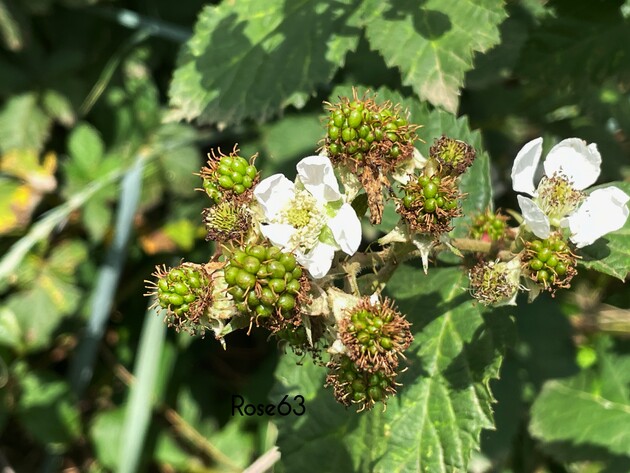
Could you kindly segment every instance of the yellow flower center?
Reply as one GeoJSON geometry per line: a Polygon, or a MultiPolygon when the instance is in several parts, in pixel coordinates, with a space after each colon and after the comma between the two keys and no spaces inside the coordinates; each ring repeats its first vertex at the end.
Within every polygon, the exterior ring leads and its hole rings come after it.
{"type": "Polygon", "coordinates": [[[551,223],[558,227],[560,220],[575,210],[584,198],[584,193],[574,188],[571,182],[564,177],[555,174],[551,178],[545,177],[542,179],[538,187],[538,195],[536,199],[540,207],[549,218],[551,223]]]}
{"type": "Polygon", "coordinates": [[[314,247],[317,242],[321,233],[327,222],[326,210],[306,189],[296,189],[294,198],[289,201],[284,209],[280,211],[276,222],[288,224],[297,230],[291,239],[290,245],[303,250],[308,250],[314,247]]]}
{"type": "Polygon", "coordinates": [[[298,229],[307,226],[311,219],[309,210],[302,208],[291,208],[286,211],[286,217],[289,224],[298,229]]]}

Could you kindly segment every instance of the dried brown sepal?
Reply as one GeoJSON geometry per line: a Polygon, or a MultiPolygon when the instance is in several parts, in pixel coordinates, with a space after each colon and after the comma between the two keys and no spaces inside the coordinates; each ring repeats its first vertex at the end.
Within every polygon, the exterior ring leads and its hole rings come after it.
{"type": "Polygon", "coordinates": [[[440,178],[439,183],[435,183],[438,192],[432,197],[428,197],[422,179],[429,179],[422,175],[419,179],[414,179],[402,187],[404,194],[403,199],[396,199],[396,209],[411,230],[417,233],[430,234],[436,237],[452,230],[452,220],[462,215],[462,211],[459,205],[459,200],[466,196],[459,191],[456,177],[448,176],[440,178]],[[444,203],[442,206],[436,197],[441,197],[444,203]]]}
{"type": "Polygon", "coordinates": [[[396,374],[381,372],[383,371],[369,372],[359,369],[347,355],[335,356],[327,365],[328,371],[324,387],[332,386],[335,399],[344,406],[348,407],[352,405],[358,406],[358,412],[372,409],[378,401],[386,407],[388,397],[395,395],[397,387],[402,385],[395,382],[396,374]]]}
{"type": "Polygon", "coordinates": [[[321,347],[320,341],[325,329],[325,323],[323,317],[315,317],[302,313],[300,315],[301,321],[301,325],[288,325],[274,333],[278,340],[280,346],[290,348],[293,353],[300,357],[310,354],[314,362],[322,364],[321,347]],[[307,333],[306,322],[310,328],[311,339],[307,333]]]}
{"type": "Polygon", "coordinates": [[[472,165],[476,156],[476,152],[474,148],[465,142],[451,138],[442,135],[430,148],[429,152],[430,158],[434,159],[441,165],[443,172],[457,176],[462,174],[466,169],[472,165]]]}
{"type": "Polygon", "coordinates": [[[410,328],[410,323],[393,306],[393,302],[387,298],[372,304],[369,297],[364,297],[347,314],[339,323],[338,329],[340,338],[347,350],[347,355],[354,363],[358,369],[370,373],[380,371],[391,374],[396,374],[400,358],[404,356],[403,352],[407,349],[413,340],[410,328]]]}

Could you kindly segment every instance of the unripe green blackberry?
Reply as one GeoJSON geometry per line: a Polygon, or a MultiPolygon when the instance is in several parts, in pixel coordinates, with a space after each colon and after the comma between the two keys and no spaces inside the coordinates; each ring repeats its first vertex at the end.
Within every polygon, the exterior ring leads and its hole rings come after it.
{"type": "Polygon", "coordinates": [[[483,213],[471,216],[472,223],[469,234],[472,238],[483,241],[496,241],[508,237],[508,228],[507,223],[508,217],[498,212],[492,212],[489,208],[483,213]]]}
{"type": "Polygon", "coordinates": [[[203,188],[210,198],[217,204],[222,201],[227,200],[231,200],[241,202],[248,201],[251,197],[251,191],[259,179],[258,171],[254,165],[256,155],[252,156],[249,161],[238,155],[238,148],[235,146],[233,150],[229,155],[224,155],[219,149],[216,154],[212,149],[206,166],[202,168],[200,175],[203,180],[203,188]]]}
{"type": "Polygon", "coordinates": [[[462,141],[450,138],[443,135],[430,147],[429,154],[430,158],[436,161],[440,164],[443,173],[458,176],[464,172],[467,168],[471,166],[476,156],[476,153],[473,147],[462,141]]]}
{"type": "Polygon", "coordinates": [[[355,168],[364,165],[376,164],[385,166],[389,169],[394,168],[392,163],[410,156],[416,138],[415,133],[417,126],[409,125],[406,119],[402,117],[400,109],[389,102],[379,105],[371,98],[358,99],[356,92],[352,101],[346,97],[341,97],[339,102],[335,104],[328,104],[329,113],[327,125],[327,133],[324,146],[333,162],[352,162],[355,168]]]}
{"type": "Polygon", "coordinates": [[[156,295],[156,305],[167,309],[166,322],[177,330],[184,329],[192,334],[203,333],[207,327],[202,317],[207,307],[212,301],[212,287],[210,275],[204,266],[192,263],[183,263],[182,265],[168,269],[163,265],[157,267],[153,275],[157,278],[157,282],[148,282],[147,288],[151,291],[147,295],[156,295]]]}
{"type": "Polygon", "coordinates": [[[383,186],[388,184],[387,175],[395,170],[396,166],[413,155],[414,143],[417,139],[416,130],[418,126],[409,124],[400,109],[389,102],[378,104],[370,97],[359,98],[355,89],[352,100],[346,97],[341,97],[338,103],[328,105],[327,133],[323,141],[323,148],[333,163],[344,165],[357,176],[367,193],[372,223],[380,223],[383,209],[383,186]]]}
{"type": "Polygon", "coordinates": [[[413,340],[409,322],[394,308],[391,300],[386,299],[382,302],[372,300],[368,297],[363,297],[358,304],[348,311],[346,316],[339,323],[339,336],[347,351],[347,355],[359,369],[368,372],[382,371],[388,373],[395,373],[398,367],[399,359],[413,340]]]}
{"type": "Polygon", "coordinates": [[[290,320],[293,325],[297,324],[300,320],[292,320],[298,316],[300,304],[304,301],[309,289],[309,284],[293,255],[281,252],[277,247],[265,243],[258,245],[251,245],[244,249],[236,249],[230,256],[225,268],[225,278],[228,285],[228,293],[232,295],[237,306],[249,315],[255,318],[258,323],[278,329],[282,323],[290,320]]]}
{"type": "Polygon", "coordinates": [[[402,186],[403,197],[397,200],[397,211],[413,232],[437,235],[448,232],[452,229],[452,219],[461,215],[458,201],[462,196],[459,191],[456,178],[449,176],[442,177],[436,173],[430,176],[424,172],[416,178],[409,181],[406,185],[402,186]]]}
{"type": "Polygon", "coordinates": [[[354,404],[359,406],[358,412],[372,409],[377,402],[386,404],[388,396],[395,395],[398,384],[395,381],[396,373],[380,371],[369,372],[361,369],[347,356],[342,355],[327,363],[328,373],[325,386],[332,386],[336,400],[347,407],[354,404]]]}
{"type": "Polygon", "coordinates": [[[521,261],[524,274],[548,291],[553,295],[557,289],[570,287],[570,281],[577,272],[575,268],[577,262],[577,258],[571,251],[568,245],[563,239],[561,233],[555,233],[545,240],[538,239],[530,242],[526,242],[526,248],[521,254],[521,261]]]}

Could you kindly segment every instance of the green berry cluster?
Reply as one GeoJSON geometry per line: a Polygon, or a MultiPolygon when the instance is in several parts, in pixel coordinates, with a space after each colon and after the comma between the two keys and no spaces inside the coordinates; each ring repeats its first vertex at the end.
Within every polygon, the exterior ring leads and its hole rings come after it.
{"type": "Polygon", "coordinates": [[[404,152],[398,142],[408,142],[411,138],[407,120],[390,107],[377,108],[371,101],[355,100],[351,102],[343,102],[331,110],[328,121],[326,144],[329,156],[333,159],[340,157],[358,162],[364,161],[374,145],[376,146],[387,141],[391,143],[385,151],[384,157],[394,160],[398,159],[404,152]]]}
{"type": "Polygon", "coordinates": [[[201,174],[203,181],[203,188],[208,195],[215,203],[219,203],[227,195],[239,196],[244,194],[253,187],[257,180],[258,172],[255,166],[242,157],[235,153],[239,150],[235,150],[231,155],[216,155],[213,151],[208,162],[208,166],[202,169],[201,174]]]}
{"type": "Polygon", "coordinates": [[[525,252],[523,253],[524,269],[531,279],[535,281],[546,289],[553,293],[558,288],[565,288],[569,287],[569,282],[575,274],[576,257],[571,252],[566,242],[558,235],[553,235],[544,240],[537,239],[527,243],[525,252]]]}
{"type": "Polygon", "coordinates": [[[386,398],[396,393],[395,375],[386,373],[381,371],[371,372],[360,370],[350,358],[342,355],[337,361],[332,361],[327,364],[329,371],[326,380],[326,386],[333,386],[334,395],[338,402],[346,406],[354,404],[359,405],[359,412],[373,407],[377,401],[386,403],[386,398]]]}
{"type": "Polygon", "coordinates": [[[157,298],[157,303],[160,307],[168,309],[167,320],[169,326],[174,326],[178,329],[182,328],[192,333],[204,330],[199,325],[199,320],[208,304],[211,293],[209,279],[205,270],[201,265],[190,263],[185,263],[177,267],[166,270],[165,266],[157,267],[154,275],[157,279],[157,283],[151,283],[155,290],[150,294],[155,294],[157,298]]]}
{"type": "Polygon", "coordinates": [[[402,187],[404,194],[398,205],[397,209],[412,230],[421,233],[438,234],[450,231],[452,219],[460,215],[458,200],[460,196],[455,178],[448,176],[442,176],[435,174],[430,177],[423,173],[416,179],[402,187]]]}
{"type": "Polygon", "coordinates": [[[390,351],[393,347],[393,340],[383,333],[383,326],[387,323],[392,321],[394,314],[385,314],[382,318],[367,310],[363,309],[351,315],[351,324],[347,326],[347,331],[353,334],[361,346],[360,348],[362,352],[368,352],[374,356],[381,350],[390,351]]]}
{"type": "Polygon", "coordinates": [[[484,241],[496,241],[506,237],[507,224],[506,224],[508,217],[498,213],[493,212],[488,209],[483,213],[472,217],[472,224],[470,230],[470,235],[472,238],[484,241]]]}
{"type": "Polygon", "coordinates": [[[352,100],[342,96],[336,104],[328,104],[329,113],[326,126],[327,130],[323,143],[323,149],[334,164],[340,164],[358,177],[367,195],[371,223],[376,224],[381,222],[384,205],[383,190],[389,183],[388,174],[392,173],[402,161],[412,157],[417,136],[415,132],[418,126],[408,123],[406,118],[402,116],[400,108],[388,102],[379,105],[370,97],[359,98],[355,89],[352,100]]]}
{"type": "Polygon", "coordinates": [[[359,369],[371,372],[382,371],[390,373],[396,373],[399,361],[399,356],[410,344],[413,339],[410,329],[410,325],[399,312],[392,307],[392,303],[389,299],[373,304],[369,298],[363,298],[348,314],[339,324],[339,332],[340,338],[347,350],[348,355],[359,369]]]}
{"type": "Polygon", "coordinates": [[[282,253],[278,247],[266,245],[252,245],[246,247],[245,251],[238,249],[233,252],[229,259],[225,268],[225,280],[229,287],[228,292],[234,299],[238,311],[263,319],[278,315],[285,319],[290,319],[296,314],[297,296],[303,292],[302,269],[297,263],[294,256],[288,253],[282,253]]]}

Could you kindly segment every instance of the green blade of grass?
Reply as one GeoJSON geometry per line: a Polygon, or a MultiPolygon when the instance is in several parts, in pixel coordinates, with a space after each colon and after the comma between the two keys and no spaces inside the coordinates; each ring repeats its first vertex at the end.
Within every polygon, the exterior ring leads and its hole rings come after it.
{"type": "Polygon", "coordinates": [[[161,311],[158,317],[154,310],[149,308],[146,314],[139,344],[139,348],[134,369],[135,383],[131,385],[122,431],[118,473],[132,473],[137,471],[141,459],[146,433],[150,424],[150,418],[153,406],[153,394],[156,384],[165,337],[165,325],[162,321],[164,315],[161,311]]]}
{"type": "Polygon", "coordinates": [[[70,380],[71,386],[77,397],[81,397],[85,388],[91,379],[98,346],[102,337],[104,327],[108,319],[126,255],[126,249],[133,224],[134,215],[139,201],[142,184],[142,173],[146,156],[140,154],[123,178],[119,209],[116,220],[114,238],[98,277],[91,299],[91,314],[84,334],[80,342],[70,368],[70,380]]]}

